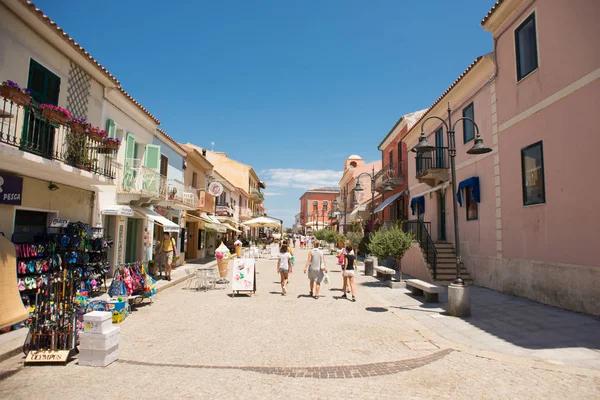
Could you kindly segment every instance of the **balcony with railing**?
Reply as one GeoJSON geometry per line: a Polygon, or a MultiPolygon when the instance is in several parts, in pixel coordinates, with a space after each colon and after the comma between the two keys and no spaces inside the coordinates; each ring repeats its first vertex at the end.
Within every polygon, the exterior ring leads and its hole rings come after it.
{"type": "Polygon", "coordinates": [[[252,212],[249,208],[245,207],[240,207],[240,210],[239,217],[241,221],[245,221],[251,219],[253,216],[252,212]]]}
{"type": "Polygon", "coordinates": [[[396,162],[392,162],[387,164],[379,171],[375,174],[374,184],[375,182],[375,191],[383,192],[385,187],[389,184],[393,188],[398,185],[404,184],[405,180],[403,175],[407,169],[405,162],[400,163],[396,162]]]}
{"type": "Polygon", "coordinates": [[[449,181],[450,178],[448,148],[446,147],[436,147],[433,151],[424,153],[417,153],[415,158],[416,166],[416,178],[422,183],[426,183],[433,186],[449,181]]]}
{"type": "Polygon", "coordinates": [[[196,206],[196,210],[204,212],[214,213],[215,198],[211,195],[204,189],[195,189],[198,200],[196,206]]]}
{"type": "Polygon", "coordinates": [[[30,105],[24,106],[0,96],[0,147],[3,169],[12,170],[16,172],[24,172],[35,171],[36,176],[50,180],[65,180],[72,184],[83,183],[99,184],[103,181],[109,183],[116,178],[116,164],[114,160],[115,149],[109,149],[103,141],[93,139],[86,133],[63,120],[63,124],[50,121],[44,116],[39,104],[32,99],[30,105]],[[70,168],[64,166],[74,167],[75,171],[70,168]],[[26,153],[33,155],[29,157],[26,153]]]}
{"type": "Polygon", "coordinates": [[[179,180],[173,179],[168,179],[168,193],[167,200],[172,203],[168,204],[168,205],[176,209],[185,210],[196,210],[199,201],[198,196],[197,189],[185,184],[179,180]]]}
{"type": "Polygon", "coordinates": [[[264,200],[264,193],[258,189],[254,189],[250,192],[249,199],[259,203],[262,203],[264,200]]]}
{"type": "Polygon", "coordinates": [[[157,204],[168,199],[169,187],[166,177],[154,170],[144,166],[142,160],[138,159],[126,159],[123,168],[121,176],[118,177],[117,184],[118,193],[125,197],[119,201],[125,203],[133,202],[134,205],[153,204],[157,204]]]}
{"type": "Polygon", "coordinates": [[[216,215],[222,217],[233,217],[235,212],[233,208],[227,203],[223,204],[218,203],[216,204],[215,213],[216,215]]]}

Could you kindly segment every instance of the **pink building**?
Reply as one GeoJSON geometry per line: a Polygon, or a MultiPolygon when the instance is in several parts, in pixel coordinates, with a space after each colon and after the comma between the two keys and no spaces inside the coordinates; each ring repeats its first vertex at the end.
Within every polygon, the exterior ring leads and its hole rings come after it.
{"type": "MultiPolygon", "coordinates": [[[[471,156],[466,153],[473,143],[474,130],[466,123],[459,122],[456,128],[457,178],[462,205],[459,210],[460,241],[465,270],[476,284],[571,310],[600,315],[600,253],[593,242],[596,228],[600,225],[600,212],[597,207],[600,191],[595,184],[600,176],[595,154],[600,145],[595,112],[600,101],[600,50],[596,43],[600,30],[596,19],[600,12],[600,2],[548,0],[543,1],[499,0],[482,22],[484,29],[492,33],[495,53],[478,58],[436,102],[407,134],[404,140],[409,150],[416,145],[423,120],[432,114],[447,119],[446,108],[450,105],[453,121],[465,115],[474,119],[485,142],[493,151],[485,155],[471,156]]],[[[433,153],[418,156],[409,151],[408,174],[412,219],[420,219],[427,223],[429,235],[437,250],[436,280],[446,282],[452,278],[452,249],[454,244],[452,204],[446,134],[439,131],[441,123],[431,119],[423,128],[430,142],[440,146],[433,153]]],[[[412,249],[407,255],[405,264],[416,275],[433,279],[431,264],[426,268],[426,258],[412,249]]]]}

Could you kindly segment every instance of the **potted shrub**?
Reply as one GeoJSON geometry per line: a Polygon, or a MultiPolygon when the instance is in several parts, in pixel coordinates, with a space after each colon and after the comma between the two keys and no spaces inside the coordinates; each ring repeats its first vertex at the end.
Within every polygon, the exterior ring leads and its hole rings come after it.
{"type": "Polygon", "coordinates": [[[70,128],[72,132],[79,133],[79,134],[88,131],[91,125],[86,121],[86,118],[71,118],[69,121],[69,128],[70,128]]]}
{"type": "Polygon", "coordinates": [[[43,104],[40,106],[42,111],[42,116],[50,122],[61,125],[66,125],[67,121],[71,119],[72,117],[69,111],[59,106],[54,105],[50,104],[43,104]]]}
{"type": "Polygon", "coordinates": [[[402,281],[401,259],[403,256],[411,247],[413,238],[412,233],[403,231],[400,225],[396,225],[388,229],[382,229],[370,235],[370,242],[368,246],[370,252],[379,258],[386,259],[389,257],[393,258],[396,269],[398,273],[396,277],[402,281]]]}
{"type": "Polygon", "coordinates": [[[21,88],[17,83],[10,80],[5,80],[0,86],[0,95],[6,99],[11,101],[15,104],[22,106],[29,106],[31,102],[31,95],[30,91],[26,88],[21,88]]]}
{"type": "Polygon", "coordinates": [[[353,231],[355,232],[351,232],[346,235],[347,240],[349,241],[353,249],[354,249],[355,255],[358,255],[359,245],[364,236],[360,231],[353,231]]]}

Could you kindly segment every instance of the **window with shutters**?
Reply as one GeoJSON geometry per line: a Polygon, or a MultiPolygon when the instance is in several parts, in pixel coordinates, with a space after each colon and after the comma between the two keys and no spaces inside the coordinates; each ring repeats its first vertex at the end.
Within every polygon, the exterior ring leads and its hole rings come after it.
{"type": "MultiPolygon", "coordinates": [[[[43,119],[40,113],[34,112],[24,114],[27,116],[23,124],[22,139],[22,149],[52,159],[54,146],[54,138],[56,126],[43,119]]],[[[31,58],[30,63],[27,89],[31,90],[32,100],[31,107],[36,108],[43,104],[49,104],[58,105],[61,81],[59,77],[31,58]]]]}
{"type": "Polygon", "coordinates": [[[193,188],[197,188],[197,180],[198,176],[196,172],[193,172],[192,175],[192,186],[193,188]]]}

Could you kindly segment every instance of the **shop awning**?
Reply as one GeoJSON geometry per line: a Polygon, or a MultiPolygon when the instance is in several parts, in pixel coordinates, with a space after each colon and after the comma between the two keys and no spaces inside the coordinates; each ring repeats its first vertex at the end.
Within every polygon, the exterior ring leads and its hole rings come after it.
{"type": "Polygon", "coordinates": [[[480,198],[479,177],[472,177],[459,183],[457,194],[457,200],[461,207],[462,207],[461,189],[471,186],[471,192],[474,200],[478,203],[480,202],[480,198]]]}
{"type": "Polygon", "coordinates": [[[134,212],[131,207],[130,207],[126,205],[112,205],[101,210],[101,214],[106,215],[112,215],[125,216],[129,217],[134,216],[134,212]]]}
{"type": "Polygon", "coordinates": [[[397,193],[386,199],[374,210],[374,213],[377,213],[383,210],[404,193],[404,191],[400,191],[402,192],[397,193]]]}
{"type": "Polygon", "coordinates": [[[162,226],[164,232],[180,232],[180,227],[176,224],[168,219],[153,211],[149,209],[140,207],[132,207],[135,213],[156,223],[162,226]]]}
{"type": "Polygon", "coordinates": [[[412,199],[411,202],[410,206],[412,211],[412,215],[415,215],[416,211],[416,208],[419,207],[419,214],[423,214],[425,210],[425,200],[424,196],[420,196],[412,199]]]}
{"type": "Polygon", "coordinates": [[[221,223],[216,217],[217,216],[208,215],[204,213],[202,213],[202,215],[209,219],[211,223],[208,223],[205,225],[207,228],[216,230],[219,233],[225,233],[227,230],[227,225],[221,223]]]}
{"type": "Polygon", "coordinates": [[[205,213],[200,214],[200,216],[195,215],[188,212],[186,215],[186,217],[190,217],[193,219],[199,220],[199,221],[211,223],[212,221],[207,217],[205,213]]]}

